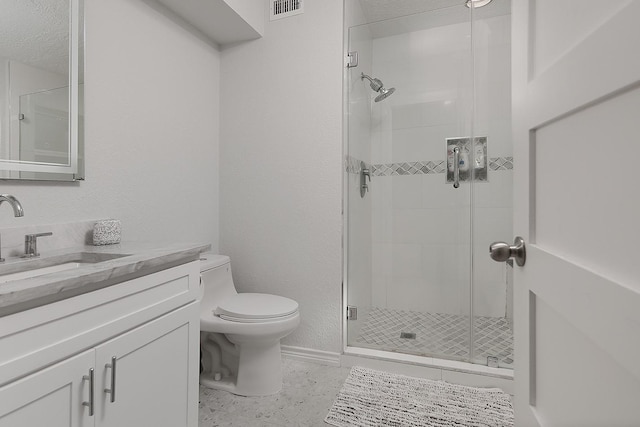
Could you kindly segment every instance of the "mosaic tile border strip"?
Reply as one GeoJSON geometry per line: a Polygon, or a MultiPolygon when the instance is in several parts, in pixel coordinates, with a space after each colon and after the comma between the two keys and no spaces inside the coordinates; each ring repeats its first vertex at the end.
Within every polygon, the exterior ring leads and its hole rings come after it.
{"type": "Polygon", "coordinates": [[[489,164],[489,168],[494,171],[513,170],[513,157],[498,157],[496,158],[490,158],[489,164]]]}
{"type": "MultiPolygon", "coordinates": [[[[445,161],[424,161],[420,162],[411,162],[395,163],[367,165],[372,172],[372,176],[390,176],[409,175],[432,174],[446,173],[446,168],[445,161]]],[[[493,171],[498,171],[513,170],[513,157],[495,157],[489,159],[489,168],[493,171]]],[[[361,171],[360,160],[354,157],[346,155],[344,159],[344,168],[347,173],[359,174],[361,171]]]]}
{"type": "Polygon", "coordinates": [[[410,162],[400,163],[382,164],[372,165],[372,174],[375,176],[387,176],[408,175],[431,174],[444,173],[446,167],[444,161],[428,161],[424,162],[410,162]]]}
{"type": "MultiPolygon", "coordinates": [[[[361,174],[361,160],[347,154],[344,158],[344,168],[347,173],[357,174],[361,174]]],[[[365,163],[365,164],[371,171],[371,165],[365,163]]]]}

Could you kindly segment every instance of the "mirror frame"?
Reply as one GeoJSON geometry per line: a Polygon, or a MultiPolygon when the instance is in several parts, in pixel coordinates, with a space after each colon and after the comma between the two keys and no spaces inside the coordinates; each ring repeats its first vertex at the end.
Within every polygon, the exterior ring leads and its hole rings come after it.
{"type": "Polygon", "coordinates": [[[85,45],[84,0],[69,0],[69,22],[70,26],[69,49],[70,53],[69,58],[69,145],[70,151],[69,164],[64,165],[33,162],[25,162],[18,160],[6,160],[0,159],[0,171],[9,172],[7,177],[0,177],[0,180],[77,181],[84,180],[84,128],[80,122],[80,115],[84,116],[84,53],[85,45]],[[26,176],[22,176],[24,171],[26,176]]]}

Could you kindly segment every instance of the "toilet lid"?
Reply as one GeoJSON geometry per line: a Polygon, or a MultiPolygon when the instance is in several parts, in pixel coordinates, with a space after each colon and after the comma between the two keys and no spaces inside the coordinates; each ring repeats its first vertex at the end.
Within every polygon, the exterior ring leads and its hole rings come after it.
{"type": "Polygon", "coordinates": [[[273,320],[277,318],[289,316],[298,310],[298,303],[291,299],[275,295],[255,293],[240,293],[224,300],[214,311],[214,314],[219,316],[224,319],[233,321],[248,322],[264,320],[273,320]]]}

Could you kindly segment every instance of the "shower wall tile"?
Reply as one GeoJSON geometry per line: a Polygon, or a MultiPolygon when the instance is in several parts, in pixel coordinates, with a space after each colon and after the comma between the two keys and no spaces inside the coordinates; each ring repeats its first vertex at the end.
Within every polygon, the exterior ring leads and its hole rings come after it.
{"type": "Polygon", "coordinates": [[[453,188],[452,184],[447,184],[445,178],[445,173],[429,175],[422,175],[422,198],[423,208],[458,208],[470,206],[470,191],[471,189],[469,185],[462,185],[457,189],[453,188]]]}
{"type": "Polygon", "coordinates": [[[427,301],[428,293],[425,288],[421,279],[417,278],[396,278],[394,277],[387,291],[387,300],[388,308],[404,310],[410,310],[419,311],[424,310],[425,301],[427,301]]]}
{"type": "Polygon", "coordinates": [[[392,129],[386,130],[377,130],[372,132],[371,143],[371,155],[372,163],[389,163],[393,156],[392,129]]]}
{"type": "Polygon", "coordinates": [[[423,159],[435,159],[444,160],[446,153],[445,139],[458,134],[455,125],[437,125],[435,126],[425,126],[410,128],[394,129],[392,133],[392,150],[390,158],[386,158],[381,162],[377,156],[375,163],[388,163],[411,162],[423,159]]]}
{"type": "Polygon", "coordinates": [[[391,243],[387,243],[373,242],[372,247],[372,306],[386,306],[387,302],[387,290],[391,282],[392,268],[391,243]]]}
{"type": "Polygon", "coordinates": [[[506,314],[506,263],[498,263],[490,259],[487,249],[492,242],[497,241],[511,242],[513,238],[512,221],[512,207],[487,207],[474,209],[474,254],[475,252],[473,277],[474,283],[475,315],[504,317],[506,314]],[[505,298],[495,298],[495,295],[505,294],[505,298]]]}
{"type": "Polygon", "coordinates": [[[513,170],[495,171],[490,168],[488,172],[488,183],[479,183],[474,185],[474,206],[477,208],[497,207],[502,208],[511,208],[513,204],[513,170]]]}
{"type": "Polygon", "coordinates": [[[510,115],[507,117],[502,117],[498,118],[492,117],[488,120],[476,120],[474,131],[479,135],[488,135],[488,152],[490,157],[502,157],[513,156],[511,120],[510,122],[510,115]]]}
{"type": "Polygon", "coordinates": [[[392,264],[392,276],[394,279],[401,278],[411,278],[419,280],[423,278],[422,267],[422,246],[420,243],[416,244],[403,244],[393,243],[391,246],[392,254],[391,258],[392,264]]]}
{"type": "Polygon", "coordinates": [[[422,127],[435,126],[445,124],[453,124],[457,123],[457,109],[455,103],[448,103],[441,100],[436,101],[402,105],[392,107],[392,129],[394,130],[418,127],[422,127]]]}
{"type": "Polygon", "coordinates": [[[464,210],[453,208],[446,208],[442,209],[405,209],[393,210],[392,217],[392,241],[396,243],[411,243],[422,244],[426,242],[433,244],[449,244],[468,243],[470,239],[469,213],[464,210]]]}
{"type": "Polygon", "coordinates": [[[431,306],[429,311],[452,314],[463,314],[468,312],[468,297],[466,304],[464,297],[468,292],[468,280],[470,273],[468,265],[463,262],[468,259],[469,245],[448,245],[423,245],[423,272],[425,279],[425,287],[430,290],[427,297],[430,301],[431,306]],[[439,298],[433,297],[439,294],[439,298]]]}
{"type": "Polygon", "coordinates": [[[376,181],[387,179],[391,180],[392,188],[392,203],[393,209],[418,209],[422,208],[421,190],[422,188],[422,177],[419,175],[413,175],[411,176],[400,176],[382,177],[376,181]]]}
{"type": "Polygon", "coordinates": [[[433,221],[433,215],[428,215],[431,213],[420,209],[403,209],[395,210],[394,208],[392,215],[392,241],[395,243],[408,243],[421,244],[424,240],[429,227],[429,223],[433,221]]]}
{"type": "MultiPolygon", "coordinates": [[[[492,242],[501,240],[509,242],[513,241],[512,218],[512,208],[508,207],[501,208],[497,207],[488,207],[486,208],[474,208],[474,242],[484,248],[483,253],[487,249],[492,242]]],[[[485,259],[490,260],[488,256],[485,259]]],[[[478,259],[484,259],[484,256],[478,259]]]]}

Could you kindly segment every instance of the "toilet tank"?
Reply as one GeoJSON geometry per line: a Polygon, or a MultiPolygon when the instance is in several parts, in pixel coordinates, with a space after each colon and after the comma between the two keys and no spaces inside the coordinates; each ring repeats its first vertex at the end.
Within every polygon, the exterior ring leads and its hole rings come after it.
{"type": "Polygon", "coordinates": [[[229,297],[237,294],[233,281],[229,257],[222,255],[207,253],[200,254],[201,272],[201,306],[203,310],[212,310],[216,308],[221,301],[229,297]]]}

